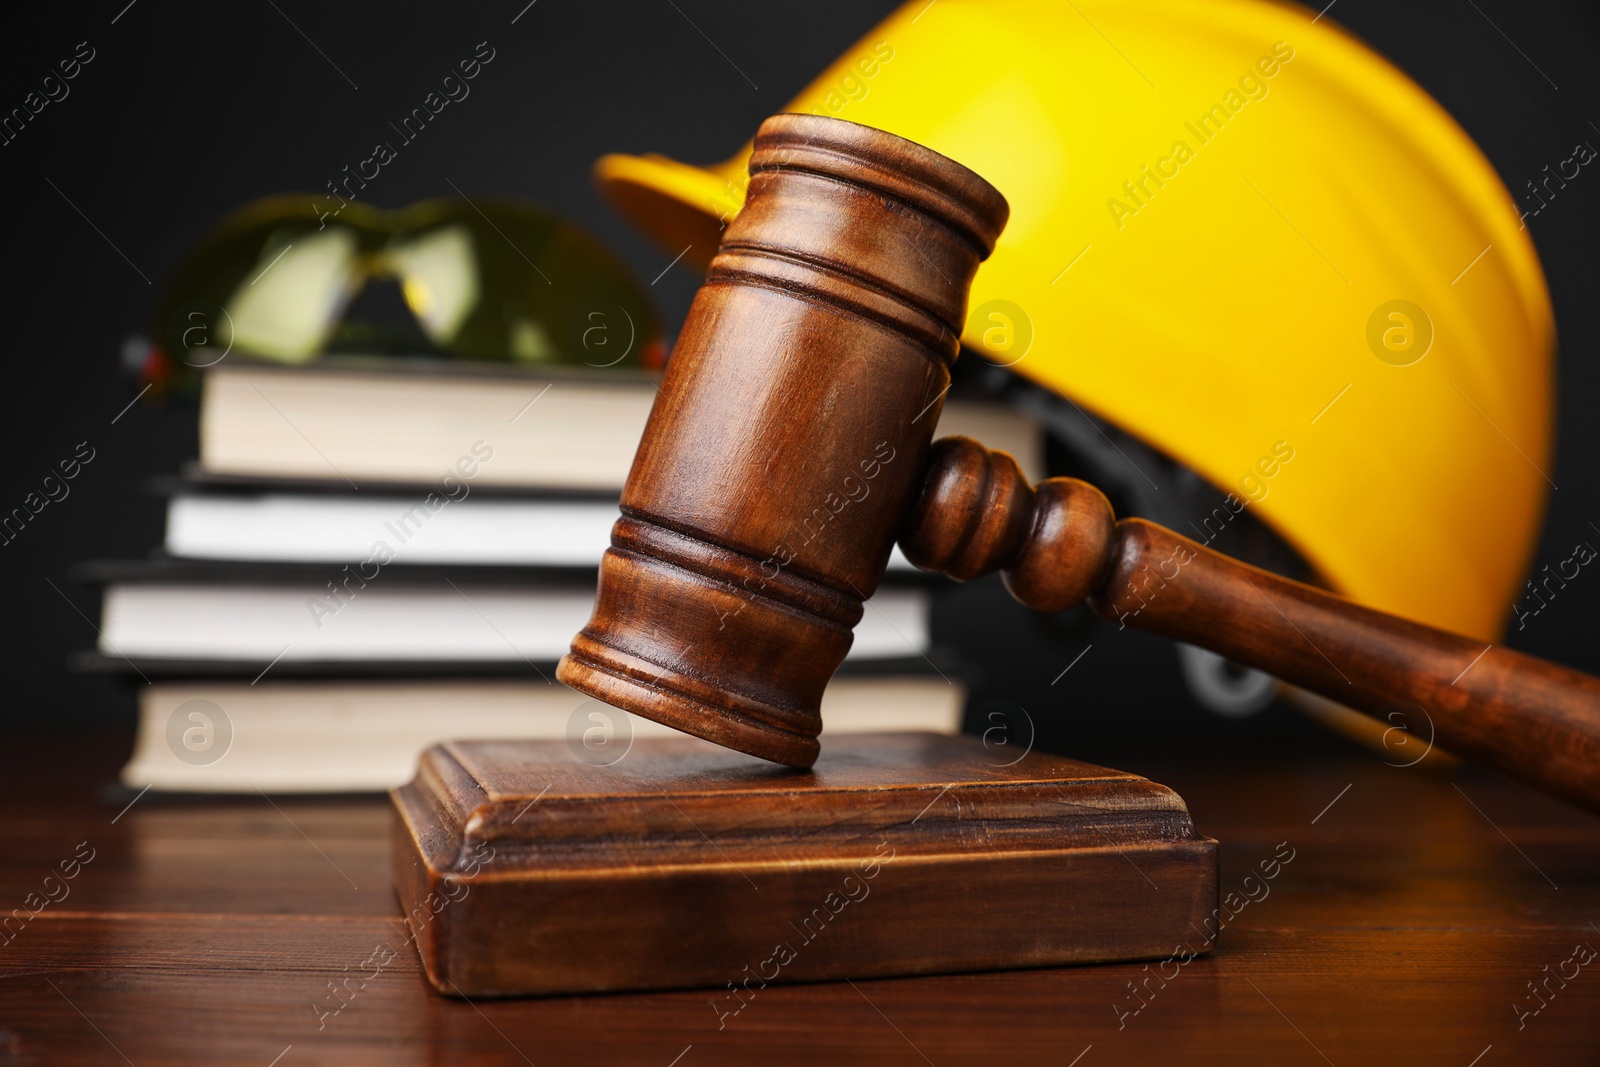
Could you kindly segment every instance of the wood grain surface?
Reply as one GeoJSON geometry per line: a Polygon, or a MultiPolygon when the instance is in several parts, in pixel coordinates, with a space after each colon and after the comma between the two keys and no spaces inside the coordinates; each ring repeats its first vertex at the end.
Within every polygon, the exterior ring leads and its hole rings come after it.
{"type": "Polygon", "coordinates": [[[1124,772],[1035,752],[997,753],[976,737],[898,731],[833,739],[811,771],[795,771],[688,736],[641,739],[603,764],[588,762],[561,741],[455,741],[425,751],[414,781],[395,790],[394,881],[431,981],[441,992],[469,996],[693,988],[711,989],[720,1020],[742,1014],[748,999],[781,984],[1166,957],[1185,938],[1199,955],[1211,950],[1198,931],[1218,922],[1217,843],[1198,834],[1181,798],[1161,784],[1124,772]]]}
{"type": "Polygon", "coordinates": [[[1186,963],[1163,987],[1141,963],[767,988],[722,1027],[705,991],[469,1002],[438,996],[426,983],[390,883],[387,799],[182,799],[99,795],[126,754],[126,742],[8,740],[0,752],[0,902],[17,909],[86,841],[95,852],[61,901],[47,905],[0,948],[0,1064],[478,1065],[933,1064],[1436,1064],[1450,1067],[1593,1063],[1600,1055],[1600,970],[1591,964],[1560,987],[1557,973],[1579,943],[1600,947],[1600,819],[1468,767],[1444,776],[1394,767],[1330,739],[1328,752],[1165,754],[1097,750],[1092,757],[1168,783],[1185,797],[1201,832],[1222,841],[1221,892],[1245,895],[1247,876],[1266,886],[1228,922],[1212,955],[1186,963]],[[1527,984],[1547,981],[1553,993],[1519,1031],[1514,1005],[1538,1006],[1527,984]],[[1265,882],[1260,868],[1286,841],[1294,856],[1265,882]],[[394,954],[381,968],[361,967],[380,945],[394,954]],[[350,982],[337,1015],[328,982],[350,982]]]}
{"type": "Polygon", "coordinates": [[[1144,519],[1115,520],[1110,503],[1096,488],[1072,478],[1052,478],[1030,488],[1012,457],[968,438],[948,437],[933,443],[926,477],[901,542],[910,562],[963,580],[1001,570],[1013,596],[1037,610],[1059,611],[1086,599],[1107,620],[1193,644],[1437,742],[1442,749],[1497,769],[1600,812],[1600,678],[1501,647],[1399,618],[1230,558],[1144,519]]]}
{"type": "Polygon", "coordinates": [[[821,693],[851,646],[852,630],[884,572],[907,496],[917,484],[958,351],[971,279],[1003,228],[1009,209],[997,190],[958,163],[889,133],[822,116],[784,114],[766,120],[755,138],[746,204],[731,222],[679,335],[620,502],[622,513],[601,564],[595,612],[558,668],[558,679],[592,697],[764,759],[806,768],[817,757],[821,693]]]}
{"type": "Polygon", "coordinates": [[[885,132],[815,115],[778,115],[766,121],[754,141],[748,201],[729,227],[681,332],[622,497],[622,513],[602,564],[595,612],[558,668],[559,679],[592,697],[764,759],[806,768],[817,758],[821,691],[840,663],[897,535],[912,563],[962,579],[1001,570],[1019,600],[1055,612],[1084,599],[1117,622],[1195,644],[1396,726],[1428,727],[1441,746],[1600,812],[1600,678],[1401,619],[1229,559],[1148,521],[1116,518],[1100,491],[1069,478],[1028,486],[1011,458],[963,437],[930,442],[962,327],[971,279],[1005,225],[1009,209],[997,190],[957,162],[885,132]]]}

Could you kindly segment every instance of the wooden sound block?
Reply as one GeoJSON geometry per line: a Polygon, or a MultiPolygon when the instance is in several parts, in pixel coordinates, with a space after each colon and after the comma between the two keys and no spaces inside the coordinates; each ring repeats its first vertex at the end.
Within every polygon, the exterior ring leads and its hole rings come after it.
{"type": "Polygon", "coordinates": [[[430,980],[439,991],[468,997],[713,986],[726,1013],[739,1010],[742,992],[772,983],[1012,968],[1162,957],[1204,925],[1217,905],[1217,842],[1197,835],[1183,800],[1168,788],[1130,774],[1034,752],[1011,764],[974,738],[917,733],[832,736],[810,772],[785,768],[690,737],[640,740],[611,767],[588,766],[559,741],[458,741],[429,748],[412,783],[393,791],[395,884],[430,980]]]}

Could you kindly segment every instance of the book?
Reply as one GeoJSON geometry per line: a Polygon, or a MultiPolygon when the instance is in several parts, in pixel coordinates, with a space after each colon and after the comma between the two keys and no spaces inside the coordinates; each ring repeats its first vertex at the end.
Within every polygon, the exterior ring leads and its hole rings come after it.
{"type": "MultiPolygon", "coordinates": [[[[510,365],[438,360],[385,360],[329,356],[308,367],[242,361],[223,361],[206,372],[202,385],[199,463],[212,476],[318,479],[361,492],[390,483],[461,486],[518,486],[582,492],[621,492],[654,399],[658,379],[643,372],[562,373],[545,368],[536,373],[510,365]]],[[[1000,404],[950,399],[944,407],[937,433],[969,435],[1014,455],[1031,481],[1043,472],[1043,438],[1033,423],[1000,404]]]]}
{"type": "MultiPolygon", "coordinates": [[[[293,660],[162,657],[128,657],[95,649],[81,650],[69,657],[69,667],[77,673],[104,676],[147,684],[160,681],[199,680],[257,681],[278,680],[512,679],[547,681],[554,678],[558,661],[510,659],[495,661],[408,659],[293,660]]],[[[963,660],[948,649],[936,648],[923,655],[846,659],[837,673],[854,677],[884,677],[935,672],[948,679],[963,678],[963,660]]]]}
{"type": "MultiPolygon", "coordinates": [[[[378,538],[393,544],[396,557],[412,564],[510,565],[558,567],[594,567],[609,543],[611,527],[620,515],[617,500],[503,494],[465,498],[432,512],[418,504],[424,495],[371,495],[364,493],[204,490],[187,484],[170,487],[164,548],[168,555],[187,559],[341,563],[366,559],[378,538]]],[[[888,565],[895,571],[914,570],[896,545],[888,565]]]]}
{"type": "MultiPolygon", "coordinates": [[[[103,564],[85,568],[79,573],[105,582],[98,649],[103,655],[127,658],[277,662],[402,661],[414,660],[489,664],[518,661],[536,663],[558,660],[591,616],[595,593],[592,568],[580,572],[587,580],[551,577],[531,568],[442,568],[390,565],[371,573],[352,566],[263,567],[138,564],[117,566],[103,564]]],[[[924,586],[883,586],[876,592],[855,631],[851,659],[896,658],[924,654],[929,646],[929,590],[924,586]]]]}
{"type": "MultiPolygon", "coordinates": [[[[438,741],[468,739],[567,739],[578,757],[625,761],[629,739],[675,735],[671,728],[601,704],[563,686],[535,679],[281,682],[158,682],[139,689],[139,727],[133,755],[120,777],[129,788],[189,792],[351,792],[388,790],[412,778],[420,752],[438,741]]],[[[965,689],[938,676],[857,677],[836,676],[823,696],[824,744],[831,734],[891,730],[929,730],[952,735],[960,729],[965,689]]]]}

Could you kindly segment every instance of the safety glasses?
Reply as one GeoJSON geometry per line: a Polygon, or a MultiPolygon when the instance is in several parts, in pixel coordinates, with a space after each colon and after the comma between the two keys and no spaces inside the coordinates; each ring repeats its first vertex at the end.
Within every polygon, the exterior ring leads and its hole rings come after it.
{"type": "Polygon", "coordinates": [[[233,354],[299,365],[331,353],[370,355],[432,355],[479,361],[582,367],[660,367],[666,355],[658,316],[645,292],[615,257],[578,226],[527,205],[506,201],[439,199],[388,212],[350,201],[333,215],[308,195],[281,195],[257,201],[232,214],[201,240],[171,278],[157,314],[155,340],[141,376],[158,385],[173,384],[233,354]],[[345,314],[354,299],[375,280],[393,280],[413,321],[404,330],[345,314]]]}

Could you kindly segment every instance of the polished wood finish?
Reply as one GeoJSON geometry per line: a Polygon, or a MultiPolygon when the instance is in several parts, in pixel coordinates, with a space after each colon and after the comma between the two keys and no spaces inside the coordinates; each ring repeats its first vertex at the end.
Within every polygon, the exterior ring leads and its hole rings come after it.
{"type": "Polygon", "coordinates": [[[560,667],[561,680],[602,700],[766,759],[805,768],[816,759],[820,692],[848,649],[851,629],[880,579],[896,532],[912,562],[963,580],[1000,569],[1018,599],[1042,610],[1060,610],[1086,599],[1113,620],[1203,646],[1420,735],[1425,725],[1440,745],[1592,808],[1600,808],[1600,679],[1389,616],[1227,559],[1175,534],[1134,518],[1117,523],[1103,495],[1079,481],[1053,479],[1030,488],[1009,458],[969,441],[942,441],[929,464],[930,436],[955,354],[970,279],[1005,223],[1007,206],[994,189],[956,163],[888,134],[832,119],[784,114],[765,122],[755,143],[749,201],[729,230],[686,324],[641,445],[602,571],[596,611],[560,667]]]}
{"type": "MultiPolygon", "coordinates": [[[[1064,1066],[1092,1045],[1076,1066],[1225,1064],[1466,1066],[1492,1045],[1476,1067],[1590,1064],[1600,1057],[1600,974],[1591,963],[1575,979],[1558,977],[1577,944],[1600,947],[1600,819],[1468,766],[1444,775],[1392,768],[1333,738],[1325,751],[1227,749],[1198,758],[1131,741],[1093,756],[1172,785],[1184,796],[1201,834],[1222,839],[1220,896],[1242,895],[1285,841],[1295,857],[1224,929],[1213,952],[1161,977],[1161,961],[769,987],[721,1025],[707,990],[495,1000],[438,996],[425,977],[392,887],[387,798],[175,797],[97,796],[126,758],[129,741],[80,735],[51,742],[10,735],[0,749],[0,912],[11,914],[86,840],[95,851],[64,899],[45,908],[0,950],[0,1064],[33,1067],[192,1065],[236,1067],[366,1067],[597,1067],[684,1067],[858,1064],[886,1067],[1064,1066]],[[382,970],[359,966],[381,945],[382,970]]],[[[1162,896],[1119,859],[1135,880],[1134,902],[1162,896]]],[[[861,921],[879,922],[876,895],[862,903],[861,921]]],[[[596,949],[628,951],[626,939],[596,949]]]]}
{"type": "Polygon", "coordinates": [[[808,773],[796,772],[689,737],[641,740],[610,767],[579,762],[560,741],[456,741],[427,751],[414,781],[395,792],[394,882],[433,987],[453,995],[480,996],[706,987],[721,1016],[732,1016],[769,984],[1165,957],[1182,940],[1204,955],[1213,943],[1195,931],[1217,929],[1216,842],[1197,835],[1185,805],[1172,791],[1138,776],[1037,753],[1001,759],[976,738],[900,733],[840,737],[808,773]]]}
{"type": "Polygon", "coordinates": [[[965,581],[1001,570],[1008,589],[1021,601],[1041,611],[1062,611],[1081,602],[1104,583],[1118,534],[1111,504],[1099,490],[1076,479],[1050,479],[1031,488],[1011,455],[987,449],[968,438],[948,437],[935,443],[921,490],[911,508],[900,543],[911,563],[965,581]]]}
{"type": "Polygon", "coordinates": [[[934,444],[924,488],[912,511],[901,546],[913,563],[963,579],[1000,570],[1016,598],[1040,610],[1061,610],[1087,598],[1106,619],[1203,647],[1404,728],[1452,753],[1478,761],[1592,809],[1600,810],[1600,679],[1513,651],[1409,622],[1231,559],[1141,518],[1113,523],[1112,509],[1101,493],[1080,481],[1052,478],[1031,489],[1012,458],[964,438],[945,438],[934,444]]]}
{"type": "Polygon", "coordinates": [[[971,278],[1004,224],[1008,209],[997,191],[968,170],[918,145],[853,123],[804,115],[780,115],[765,122],[756,136],[747,204],[730,227],[682,329],[622,498],[622,514],[601,567],[596,611],[559,667],[559,679],[594,697],[742,751],[803,768],[817,758],[821,692],[849,648],[852,629],[881,579],[905,502],[918,481],[955,357],[971,278]]]}

